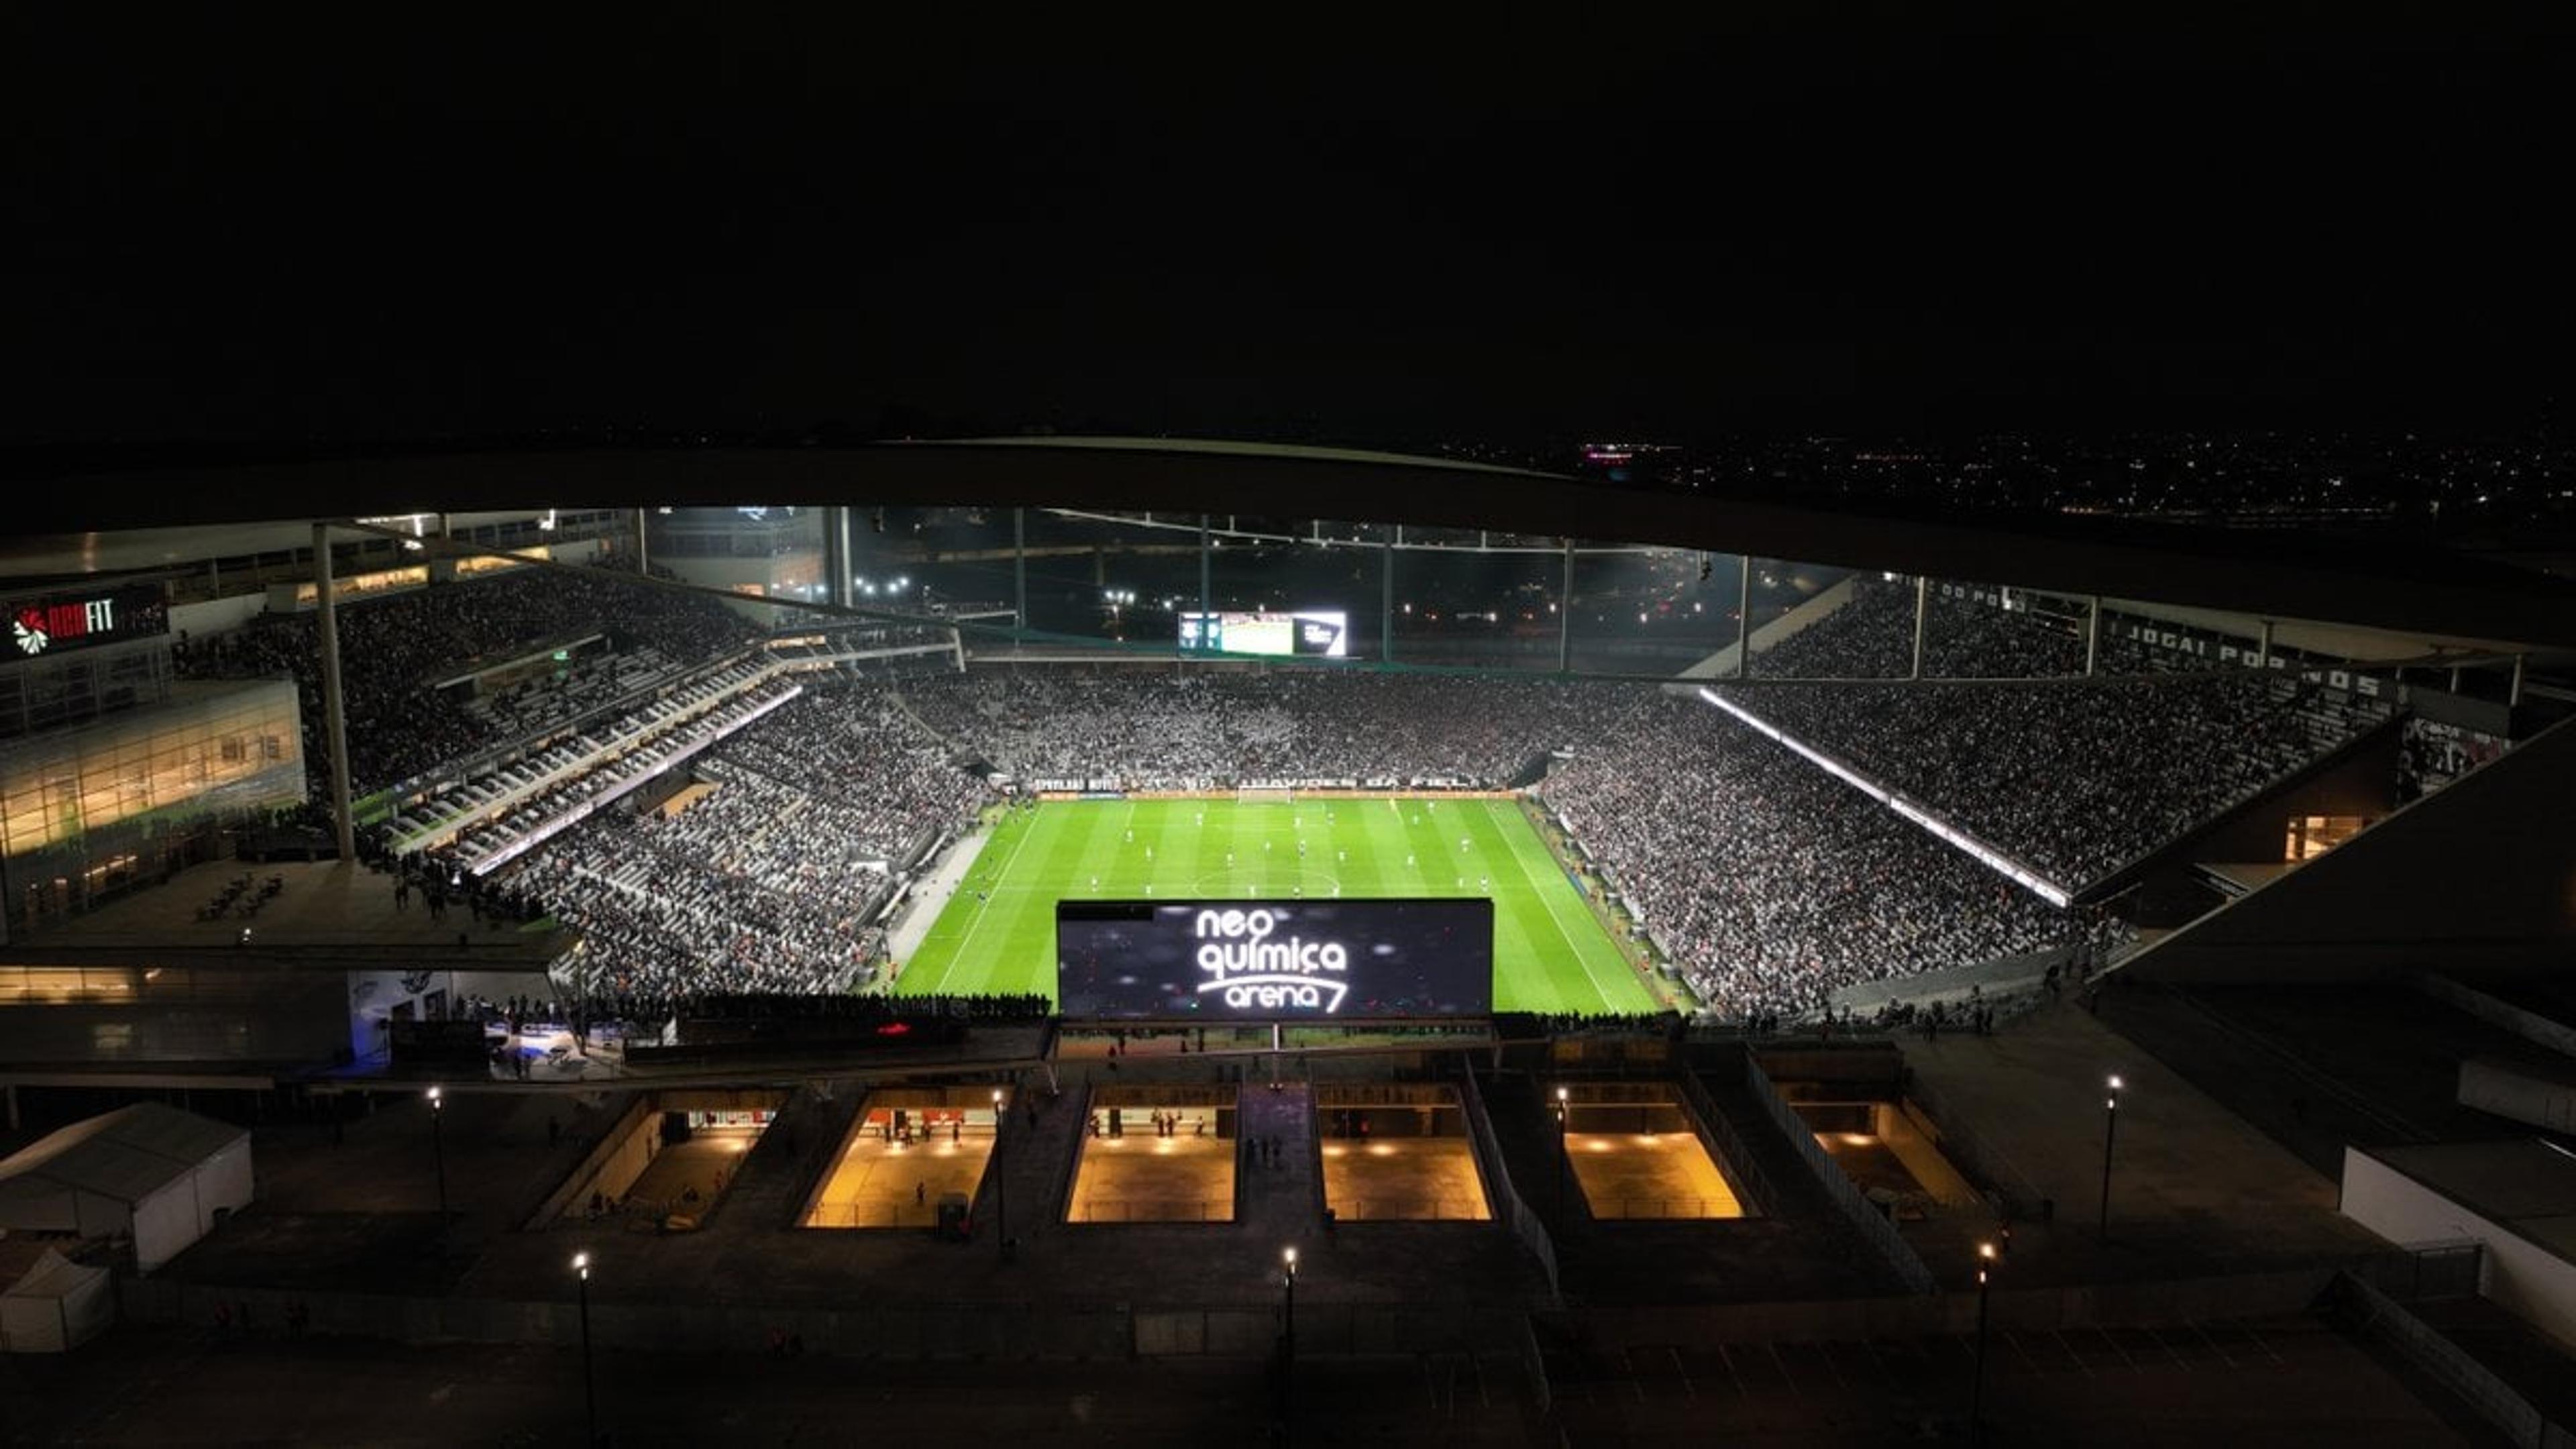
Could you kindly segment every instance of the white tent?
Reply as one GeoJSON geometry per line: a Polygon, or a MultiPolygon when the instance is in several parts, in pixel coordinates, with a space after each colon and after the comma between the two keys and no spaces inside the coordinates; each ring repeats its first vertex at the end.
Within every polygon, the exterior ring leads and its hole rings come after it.
{"type": "Polygon", "coordinates": [[[132,1236],[139,1271],[155,1269],[204,1235],[220,1212],[247,1205],[254,1189],[248,1131],[155,1103],[139,1103],[63,1128],[0,1162],[0,1230],[68,1233],[89,1237],[132,1236]]]}
{"type": "Polygon", "coordinates": [[[48,1249],[26,1276],[0,1295],[0,1351],[18,1353],[65,1352],[93,1338],[110,1326],[116,1314],[112,1280],[106,1269],[77,1264],[48,1249]]]}

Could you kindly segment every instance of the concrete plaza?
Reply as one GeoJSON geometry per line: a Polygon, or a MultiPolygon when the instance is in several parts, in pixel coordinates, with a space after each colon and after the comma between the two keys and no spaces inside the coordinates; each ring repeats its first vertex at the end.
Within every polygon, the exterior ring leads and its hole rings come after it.
{"type": "Polygon", "coordinates": [[[980,1185],[994,1142],[991,1126],[961,1127],[953,1134],[945,1126],[907,1142],[885,1136],[881,1112],[872,1114],[852,1136],[805,1219],[804,1226],[835,1228],[928,1228],[936,1225],[936,1210],[943,1193],[963,1193],[971,1199],[980,1185]]]}
{"type": "Polygon", "coordinates": [[[1695,1134],[1680,1131],[1604,1133],[1575,1131],[1565,1141],[1574,1179],[1592,1216],[1599,1219],[1719,1219],[1744,1217],[1745,1209],[1695,1134]]]}
{"type": "Polygon", "coordinates": [[[1230,1138],[1191,1134],[1185,1124],[1180,1135],[1160,1136],[1148,1128],[1118,1136],[1096,1135],[1084,1139],[1067,1219],[1077,1223],[1159,1222],[1229,1222],[1234,1216],[1237,1142],[1230,1138]]]}
{"type": "Polygon", "coordinates": [[[1328,1140],[1321,1148],[1326,1204],[1341,1222],[1413,1220],[1483,1221],[1492,1215],[1467,1139],[1456,1137],[1395,1137],[1364,1141],[1328,1140]]]}

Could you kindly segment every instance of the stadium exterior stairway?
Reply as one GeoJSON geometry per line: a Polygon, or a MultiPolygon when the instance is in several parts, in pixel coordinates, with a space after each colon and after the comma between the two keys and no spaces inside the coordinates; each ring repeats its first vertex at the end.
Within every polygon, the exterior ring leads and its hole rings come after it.
{"type": "Polygon", "coordinates": [[[1522,1071],[1479,1074],[1480,1087],[1497,1143],[1504,1155],[1506,1170],[1525,1201],[1540,1216],[1562,1255],[1571,1225],[1580,1224],[1586,1216],[1580,1193],[1567,1184],[1560,1215],[1558,1181],[1565,1169],[1553,1114],[1545,1099],[1540,1080],[1522,1071]]]}
{"type": "Polygon", "coordinates": [[[1732,1044],[1696,1046],[1692,1053],[1695,1076],[1753,1161],[1750,1165],[1775,1195],[1778,1214],[1806,1221],[1835,1222],[1839,1215],[1799,1149],[1784,1137],[1774,1117],[1751,1095],[1743,1065],[1744,1046],[1732,1044]]]}
{"type": "Polygon", "coordinates": [[[750,1223],[779,1227],[800,1226],[806,1206],[824,1174],[830,1170],[864,1106],[867,1093],[857,1082],[839,1081],[801,1086],[788,1100],[745,1158],[733,1185],[720,1201],[718,1209],[750,1223]]]}
{"type": "Polygon", "coordinates": [[[1274,1087],[1262,1081],[1246,1079],[1238,1095],[1238,1221],[1284,1244],[1304,1236],[1320,1225],[1321,1181],[1311,1088],[1304,1082],[1283,1082],[1274,1087]],[[1277,1160],[1263,1162],[1245,1153],[1245,1143],[1269,1137],[1279,1140],[1277,1160]]]}
{"type": "Polygon", "coordinates": [[[1069,1082],[1070,1091],[1052,1092],[1039,1082],[1025,1081],[1013,1087],[1008,1117],[996,1142],[1001,1171],[988,1168],[974,1210],[979,1235],[1000,1230],[1024,1247],[1031,1244],[1063,1224],[1083,1127],[1089,1115],[1089,1087],[1069,1082]],[[1002,1192],[1003,1174],[1007,1174],[1007,1193],[1002,1192]]]}

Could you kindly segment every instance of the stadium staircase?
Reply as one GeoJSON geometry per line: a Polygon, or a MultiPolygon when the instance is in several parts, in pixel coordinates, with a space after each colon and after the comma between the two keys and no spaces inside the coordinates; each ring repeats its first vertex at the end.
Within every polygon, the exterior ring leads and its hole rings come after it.
{"type": "MultiPolygon", "coordinates": [[[[1751,1160],[1749,1176],[1759,1179],[1775,1197],[1775,1216],[1806,1223],[1839,1224],[1840,1212],[1795,1144],[1787,1139],[1766,1107],[1753,1098],[1743,1066],[1744,1046],[1728,1043],[1695,1046],[1691,1054],[1694,1075],[1733,1132],[1736,1141],[1751,1160]]],[[[1875,1264],[1875,1256],[1857,1241],[1851,1245],[1855,1261],[1875,1264]]]]}
{"type": "MultiPolygon", "coordinates": [[[[1070,1090],[1052,1094],[1033,1081],[1015,1086],[1007,1123],[1001,1129],[997,1146],[1007,1178],[1007,1212],[1000,1225],[1017,1242],[1026,1246],[1065,1220],[1083,1126],[1089,1115],[1089,1087],[1076,1081],[1067,1083],[1070,1090]]],[[[998,1178],[989,1169],[973,1210],[980,1237],[996,1219],[998,1178]]]]}
{"type": "Polygon", "coordinates": [[[1559,1211],[1558,1181],[1563,1170],[1554,1116],[1537,1079],[1524,1071],[1510,1070],[1480,1076],[1480,1089],[1509,1177],[1531,1209],[1542,1219],[1561,1256],[1566,1252],[1569,1222],[1580,1222],[1585,1216],[1578,1193],[1568,1184],[1563,1196],[1563,1215],[1559,1211]]]}
{"type": "Polygon", "coordinates": [[[841,1081],[828,1084],[807,1084],[796,1091],[750,1150],[720,1206],[752,1223],[776,1228],[800,1225],[807,1203],[839,1158],[840,1149],[863,1110],[867,1093],[857,1082],[841,1081]]]}
{"type": "Polygon", "coordinates": [[[952,754],[976,756],[980,753],[972,746],[940,731],[919,715],[901,690],[889,688],[885,693],[900,714],[925,736],[939,743],[952,754]]]}
{"type": "Polygon", "coordinates": [[[1283,1082],[1276,1086],[1248,1079],[1238,1095],[1240,1132],[1245,1138],[1277,1137],[1280,1155],[1273,1163],[1244,1158],[1238,1178],[1237,1210],[1240,1223],[1283,1243],[1303,1236],[1320,1222],[1321,1194],[1319,1145],[1315,1135],[1311,1088],[1304,1082],[1283,1082]]]}

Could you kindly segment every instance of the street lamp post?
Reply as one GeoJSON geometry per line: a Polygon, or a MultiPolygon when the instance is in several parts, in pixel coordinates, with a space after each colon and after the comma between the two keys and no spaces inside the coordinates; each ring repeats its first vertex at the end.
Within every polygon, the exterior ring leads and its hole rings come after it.
{"type": "Polygon", "coordinates": [[[587,1287],[590,1275],[590,1255],[585,1251],[574,1254],[572,1266],[576,1273],[584,1373],[587,1444],[599,1444],[587,1287]]]}
{"type": "Polygon", "coordinates": [[[1283,1334],[1288,1353],[1293,1360],[1295,1346],[1294,1293],[1297,1276],[1297,1250],[1293,1246],[1283,1249],[1283,1334]]]}
{"type": "Polygon", "coordinates": [[[1557,1107],[1560,1129],[1559,1137],[1560,1157],[1556,1188],[1556,1215],[1560,1233],[1564,1230],[1567,1208],[1567,1180],[1571,1173],[1570,1140],[1570,1102],[1568,1089],[1560,1085],[1556,1090],[1557,1107]]]}
{"type": "Polygon", "coordinates": [[[992,1091],[995,1131],[991,1165],[996,1187],[996,1233],[998,1258],[1008,1264],[1014,1256],[1007,1230],[1007,1178],[1001,1149],[1004,1113],[1004,1092],[997,1088],[992,1091]]]}
{"type": "Polygon", "coordinates": [[[2118,1107],[2124,1083],[2119,1075],[2114,1074],[2107,1078],[2105,1104],[2106,1113],[2102,1177],[2097,1234],[2102,1240],[2107,1241],[2112,1166],[2118,1107]]]}
{"type": "Polygon", "coordinates": [[[1294,1293],[1297,1276],[1297,1250],[1291,1245],[1283,1250],[1282,1368],[1281,1381],[1283,1417],[1293,1421],[1293,1388],[1296,1351],[1294,1308],[1294,1293]]]}
{"type": "Polygon", "coordinates": [[[1997,1246],[1989,1240],[1978,1245],[1979,1259],[1977,1269],[1978,1301],[1976,1362],[1973,1381],[1969,1435],[1971,1444],[1982,1442],[1982,1398],[1988,1343],[1988,1314],[1991,1279],[1998,1257],[1997,1246]]]}
{"type": "Polygon", "coordinates": [[[448,1209],[444,1173],[443,1148],[443,1089],[437,1085],[427,1088],[426,1096],[432,1113],[434,1162],[436,1175],[439,1230],[443,1241],[447,1225],[448,1209]]]}

